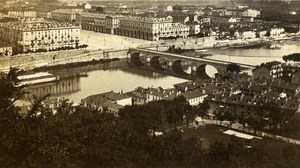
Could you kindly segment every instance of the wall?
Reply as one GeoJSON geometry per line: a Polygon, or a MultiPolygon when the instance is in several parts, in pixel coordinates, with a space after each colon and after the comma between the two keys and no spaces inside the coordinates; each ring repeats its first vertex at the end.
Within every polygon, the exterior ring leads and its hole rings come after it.
{"type": "Polygon", "coordinates": [[[70,63],[85,62],[102,59],[109,59],[118,58],[122,59],[123,58],[127,58],[127,50],[107,51],[90,51],[83,49],[76,49],[78,50],[58,51],[42,53],[21,54],[16,56],[10,57],[1,57],[0,60],[0,72],[3,71],[8,71],[10,67],[10,66],[17,67],[24,70],[29,70],[37,67],[48,66],[58,65],[70,63]]]}

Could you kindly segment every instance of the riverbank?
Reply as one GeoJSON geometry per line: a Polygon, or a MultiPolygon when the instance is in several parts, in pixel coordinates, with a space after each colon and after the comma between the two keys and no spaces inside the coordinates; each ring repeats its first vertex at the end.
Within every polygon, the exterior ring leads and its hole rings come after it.
{"type": "Polygon", "coordinates": [[[11,57],[0,57],[0,72],[8,72],[11,67],[16,67],[24,71],[29,71],[37,68],[46,67],[51,67],[55,66],[62,67],[68,64],[83,64],[87,63],[88,64],[96,60],[101,61],[113,59],[122,59],[127,58],[127,50],[107,51],[101,50],[102,51],[94,50],[70,50],[66,51],[59,51],[44,53],[34,53],[23,55],[19,55],[11,57]]]}
{"type": "Polygon", "coordinates": [[[98,64],[102,64],[109,63],[116,61],[120,61],[122,59],[117,58],[113,58],[111,59],[105,59],[95,60],[84,62],[76,62],[64,64],[63,65],[61,64],[49,66],[45,66],[34,68],[33,71],[48,71],[62,69],[67,69],[78,68],[91,65],[93,66],[98,64]]]}

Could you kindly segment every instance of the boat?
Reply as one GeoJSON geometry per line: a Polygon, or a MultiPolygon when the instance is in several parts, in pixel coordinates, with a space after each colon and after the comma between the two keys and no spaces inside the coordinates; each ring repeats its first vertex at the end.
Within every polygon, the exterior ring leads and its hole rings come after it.
{"type": "Polygon", "coordinates": [[[281,49],[281,46],[277,44],[273,43],[268,47],[266,48],[271,49],[281,49]]]}
{"type": "Polygon", "coordinates": [[[38,72],[38,73],[23,75],[18,76],[18,79],[20,82],[19,86],[26,85],[31,85],[44,83],[58,81],[59,79],[60,78],[50,73],[46,72],[38,72]]]}
{"type": "Polygon", "coordinates": [[[196,57],[204,58],[205,57],[212,56],[212,54],[206,53],[208,50],[195,50],[195,51],[198,55],[196,57]]]}
{"type": "Polygon", "coordinates": [[[209,50],[195,50],[196,53],[201,53],[202,54],[208,51],[209,50]]]}

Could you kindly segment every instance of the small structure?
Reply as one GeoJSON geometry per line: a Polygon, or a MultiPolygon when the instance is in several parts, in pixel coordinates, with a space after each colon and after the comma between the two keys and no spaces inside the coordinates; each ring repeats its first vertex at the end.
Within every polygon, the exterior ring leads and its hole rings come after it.
{"type": "Polygon", "coordinates": [[[187,101],[188,101],[190,105],[195,106],[201,103],[203,103],[203,102],[205,98],[206,96],[207,98],[207,94],[204,93],[200,90],[195,90],[193,91],[182,93],[182,97],[183,95],[187,101]]]}
{"type": "Polygon", "coordinates": [[[132,97],[122,93],[117,93],[112,91],[110,92],[102,93],[97,95],[93,95],[86,98],[82,100],[83,105],[98,109],[102,111],[104,111],[112,113],[116,115],[118,115],[119,110],[125,106],[128,105],[132,105],[132,97]]]}

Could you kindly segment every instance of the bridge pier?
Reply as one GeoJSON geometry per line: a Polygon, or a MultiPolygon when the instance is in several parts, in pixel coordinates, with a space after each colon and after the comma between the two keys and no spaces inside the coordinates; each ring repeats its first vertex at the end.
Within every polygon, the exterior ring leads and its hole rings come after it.
{"type": "Polygon", "coordinates": [[[145,57],[146,63],[150,63],[151,61],[151,57],[145,57]]]}
{"type": "Polygon", "coordinates": [[[171,67],[173,66],[173,62],[172,61],[168,61],[167,64],[170,68],[171,67]]]}
{"type": "Polygon", "coordinates": [[[196,72],[198,67],[197,65],[192,65],[192,72],[196,72]]]}

